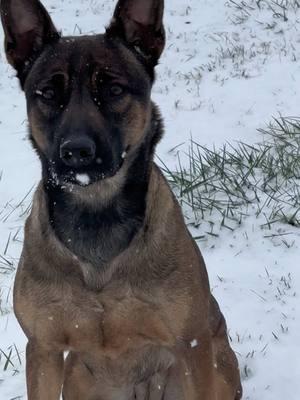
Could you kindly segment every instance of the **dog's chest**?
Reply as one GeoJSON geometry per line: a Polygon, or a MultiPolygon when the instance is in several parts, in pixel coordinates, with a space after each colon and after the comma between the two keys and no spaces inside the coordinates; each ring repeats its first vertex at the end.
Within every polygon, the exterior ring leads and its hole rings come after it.
{"type": "Polygon", "coordinates": [[[61,337],[64,341],[63,346],[71,350],[81,352],[98,352],[105,355],[110,358],[117,358],[133,349],[140,349],[148,345],[156,345],[169,346],[173,344],[173,336],[164,316],[163,311],[153,304],[144,299],[137,298],[131,293],[109,291],[105,293],[96,294],[90,292],[84,293],[75,293],[71,296],[67,296],[63,307],[59,313],[56,326],[56,329],[63,331],[61,337]]]}

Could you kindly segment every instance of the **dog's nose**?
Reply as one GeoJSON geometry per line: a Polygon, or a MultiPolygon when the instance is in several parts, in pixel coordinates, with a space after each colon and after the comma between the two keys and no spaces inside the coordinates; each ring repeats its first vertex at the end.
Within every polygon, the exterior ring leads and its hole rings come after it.
{"type": "Polygon", "coordinates": [[[90,165],[93,161],[95,159],[96,149],[95,143],[89,138],[83,138],[79,139],[75,139],[66,141],[60,145],[60,157],[65,164],[70,167],[77,168],[90,165]]]}

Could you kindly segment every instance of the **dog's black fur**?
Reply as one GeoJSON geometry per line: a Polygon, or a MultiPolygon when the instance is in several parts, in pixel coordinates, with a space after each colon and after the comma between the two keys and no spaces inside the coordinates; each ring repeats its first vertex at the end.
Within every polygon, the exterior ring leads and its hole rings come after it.
{"type": "MultiPolygon", "coordinates": [[[[73,198],[72,193],[64,192],[50,184],[46,184],[49,201],[49,212],[51,219],[51,223],[58,237],[72,252],[93,265],[104,266],[129,246],[132,239],[143,224],[146,210],[146,200],[149,178],[149,164],[152,159],[154,143],[149,146],[145,144],[139,149],[139,153],[133,161],[124,186],[119,194],[106,205],[100,205],[95,208],[88,205],[79,203],[73,198]]],[[[153,129],[157,129],[157,135],[161,135],[162,129],[160,124],[153,129]]]]}

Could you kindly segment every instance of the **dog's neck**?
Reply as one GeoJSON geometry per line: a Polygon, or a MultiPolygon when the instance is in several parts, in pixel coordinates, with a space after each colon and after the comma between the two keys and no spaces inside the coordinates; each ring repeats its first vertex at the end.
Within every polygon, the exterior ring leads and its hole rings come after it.
{"type": "MultiPolygon", "coordinates": [[[[128,177],[119,193],[106,204],[99,204],[95,207],[78,200],[74,191],[69,192],[60,188],[45,187],[48,197],[49,215],[50,221],[55,233],[62,243],[73,253],[82,260],[91,264],[98,268],[106,265],[128,247],[133,238],[143,225],[146,209],[146,198],[148,189],[150,172],[152,165],[152,155],[148,153],[146,145],[135,159],[128,171],[128,177]]],[[[97,202],[97,196],[94,201],[97,202]]]]}

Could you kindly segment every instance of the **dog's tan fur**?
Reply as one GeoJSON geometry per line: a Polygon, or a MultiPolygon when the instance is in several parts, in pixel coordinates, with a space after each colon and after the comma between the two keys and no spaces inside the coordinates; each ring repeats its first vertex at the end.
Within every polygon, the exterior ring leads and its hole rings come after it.
{"type": "Polygon", "coordinates": [[[63,351],[71,351],[66,363],[64,392],[66,400],[101,399],[131,399],[138,380],[139,369],[149,369],[149,378],[154,371],[168,375],[167,390],[173,390],[172,400],[233,400],[239,398],[240,388],[238,366],[234,355],[229,347],[224,319],[209,289],[207,275],[203,260],[184,223],[180,208],[158,168],[153,163],[148,197],[146,218],[142,229],[125,252],[115,259],[101,278],[95,274],[92,266],[82,263],[57,240],[49,225],[46,204],[47,200],[41,185],[36,192],[31,215],[26,224],[24,249],[16,279],[14,297],[15,311],[23,329],[29,339],[27,354],[28,358],[28,371],[29,399],[57,400],[63,378],[63,351]],[[161,270],[171,262],[175,268],[171,278],[157,280],[152,274],[152,267],[159,265],[161,270]],[[136,287],[131,286],[138,278],[140,284],[136,287]],[[152,366],[147,365],[150,359],[152,366]]]}

